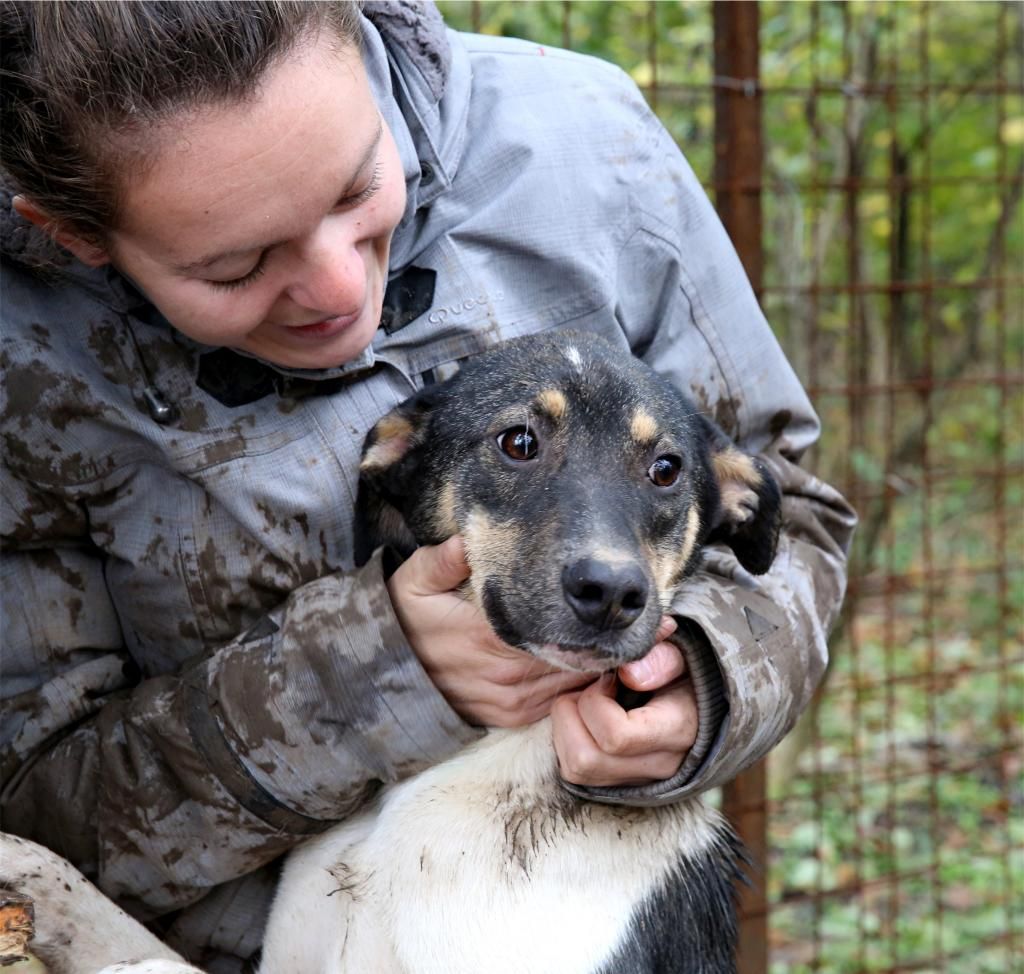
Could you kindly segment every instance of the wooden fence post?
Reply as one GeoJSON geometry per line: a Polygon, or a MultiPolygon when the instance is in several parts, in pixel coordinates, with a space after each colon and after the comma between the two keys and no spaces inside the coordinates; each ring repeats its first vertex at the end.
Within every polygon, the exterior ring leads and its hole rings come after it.
{"type": "MultiPolygon", "coordinates": [[[[762,109],[759,81],[759,9],[754,0],[717,0],[713,4],[715,91],[715,151],[714,182],[718,211],[737,250],[756,293],[761,294],[763,264],[761,189],[763,158],[762,109]]],[[[724,788],[723,809],[750,852],[755,864],[751,872],[751,885],[740,888],[740,943],[737,955],[737,974],[766,974],[768,967],[768,916],[765,884],[767,859],[766,769],[763,760],[724,788]]]]}

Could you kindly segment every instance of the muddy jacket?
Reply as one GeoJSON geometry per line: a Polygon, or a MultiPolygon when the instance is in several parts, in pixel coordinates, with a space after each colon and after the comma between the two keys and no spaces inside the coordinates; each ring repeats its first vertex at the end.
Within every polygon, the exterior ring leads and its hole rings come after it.
{"type": "Polygon", "coordinates": [[[271,880],[266,866],[298,842],[355,812],[380,787],[446,758],[481,733],[463,722],[428,679],[403,636],[384,588],[380,556],[357,570],[352,559],[352,516],[361,443],[372,422],[424,383],[444,377],[463,359],[504,338],[563,326],[600,333],[668,375],[743,445],[766,456],[785,491],[785,530],[771,573],[754,580],[722,549],[685,588],[676,605],[701,702],[701,740],[677,777],[650,787],[589,792],[605,800],[641,804],[675,800],[720,784],[763,755],[791,727],[824,671],[827,633],[841,600],[852,514],[838,493],[795,466],[818,432],[817,420],[759,309],[738,260],[697,180],[628,77],[604,62],[523,42],[445,33],[431,7],[371,5],[364,48],[370,83],[402,157],[410,202],[395,236],[383,322],[371,347],[352,363],[319,373],[281,370],[231,352],[201,346],[179,335],[112,269],[90,270],[72,261],[40,273],[31,267],[45,243],[4,207],[4,480],[3,825],[65,854],[134,914],[158,922],[170,942],[221,970],[256,947],[271,880]]]}

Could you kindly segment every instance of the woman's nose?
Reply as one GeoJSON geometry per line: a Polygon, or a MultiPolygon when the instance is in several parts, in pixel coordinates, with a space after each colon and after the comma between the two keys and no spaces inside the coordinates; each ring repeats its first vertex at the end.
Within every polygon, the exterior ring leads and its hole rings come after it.
{"type": "Polygon", "coordinates": [[[288,288],[288,297],[303,307],[335,315],[349,314],[363,307],[367,282],[367,271],[364,259],[357,246],[357,240],[341,228],[321,227],[310,241],[298,251],[296,263],[296,278],[288,288]]]}

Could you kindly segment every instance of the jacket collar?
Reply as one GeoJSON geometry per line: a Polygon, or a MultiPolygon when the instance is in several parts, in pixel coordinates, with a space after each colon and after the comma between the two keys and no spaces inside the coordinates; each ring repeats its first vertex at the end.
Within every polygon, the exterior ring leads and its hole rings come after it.
{"type": "Polygon", "coordinates": [[[391,3],[364,3],[363,55],[371,89],[398,146],[406,180],[407,202],[405,213],[393,237],[390,264],[395,273],[409,265],[426,243],[418,239],[418,214],[448,190],[454,180],[465,144],[470,96],[471,76],[468,54],[460,44],[453,44],[438,11],[432,3],[407,2],[391,3]]]}

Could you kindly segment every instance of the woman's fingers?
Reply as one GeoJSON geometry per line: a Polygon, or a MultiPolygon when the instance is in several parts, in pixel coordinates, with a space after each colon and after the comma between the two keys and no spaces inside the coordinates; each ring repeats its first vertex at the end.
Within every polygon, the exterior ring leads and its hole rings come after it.
{"type": "Polygon", "coordinates": [[[578,785],[607,786],[645,783],[670,777],[676,772],[695,740],[697,725],[697,707],[692,685],[686,680],[657,691],[647,705],[627,712],[615,702],[615,681],[607,675],[583,691],[567,694],[557,700],[552,708],[554,744],[563,778],[578,785]]]}

